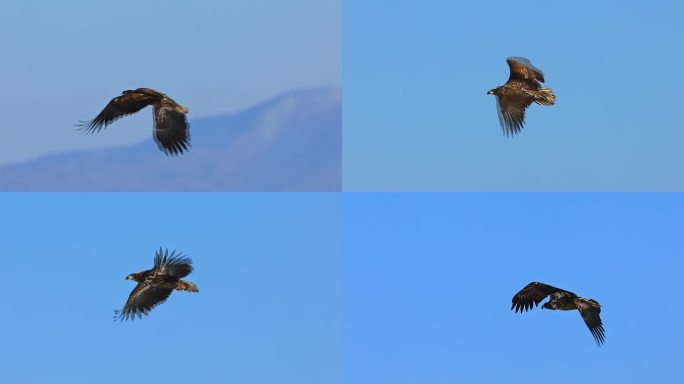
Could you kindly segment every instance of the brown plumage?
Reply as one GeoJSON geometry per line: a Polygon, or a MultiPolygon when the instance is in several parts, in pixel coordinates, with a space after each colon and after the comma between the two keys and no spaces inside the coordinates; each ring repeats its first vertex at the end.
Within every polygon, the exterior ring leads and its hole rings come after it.
{"type": "Polygon", "coordinates": [[[115,312],[114,319],[125,320],[139,318],[148,314],[151,309],[165,301],[174,290],[193,292],[198,292],[196,285],[192,282],[180,280],[192,272],[193,268],[191,259],[174,252],[170,254],[167,249],[163,252],[161,248],[155,253],[154,265],[152,269],[128,275],[126,279],[137,281],[137,285],[131,293],[123,309],[115,312]]]}
{"type": "Polygon", "coordinates": [[[93,120],[81,123],[85,132],[90,133],[98,132],[120,118],[137,112],[149,105],[153,105],[154,121],[154,138],[160,150],[169,155],[177,155],[187,151],[190,145],[189,127],[186,116],[189,110],[164,94],[148,88],[138,88],[140,89],[123,91],[122,95],[114,98],[107,105],[93,120]]]}
{"type": "Polygon", "coordinates": [[[521,313],[531,309],[536,306],[547,297],[551,296],[550,300],[542,305],[542,308],[554,310],[578,310],[587,326],[594,337],[599,346],[605,342],[605,332],[602,322],[600,318],[601,306],[596,300],[579,297],[572,292],[563,290],[549,285],[538,282],[532,282],[522,289],[513,297],[511,309],[521,313]]]}
{"type": "Polygon", "coordinates": [[[525,121],[525,109],[533,102],[543,105],[551,105],[555,104],[555,95],[551,89],[546,87],[542,86],[540,82],[545,82],[543,74],[540,70],[532,65],[529,60],[517,57],[511,57],[507,59],[510,70],[510,76],[508,80],[504,85],[488,91],[488,94],[492,94],[496,96],[497,100],[497,110],[500,122],[506,136],[511,136],[520,132],[524,125],[525,121]]]}

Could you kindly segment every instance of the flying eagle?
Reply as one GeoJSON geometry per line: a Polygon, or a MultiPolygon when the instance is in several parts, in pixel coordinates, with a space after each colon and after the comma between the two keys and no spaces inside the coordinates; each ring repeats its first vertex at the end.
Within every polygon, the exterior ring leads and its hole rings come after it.
{"type": "Polygon", "coordinates": [[[164,94],[148,88],[139,88],[135,90],[124,90],[122,95],[114,98],[107,105],[93,120],[80,123],[85,132],[90,134],[102,130],[121,117],[137,112],[149,105],[153,105],[154,111],[154,138],[160,150],[169,155],[177,155],[187,151],[190,144],[189,129],[186,116],[189,110],[164,94]]]}
{"type": "Polygon", "coordinates": [[[500,123],[506,136],[511,136],[520,132],[524,125],[525,113],[525,109],[533,102],[543,105],[551,105],[555,104],[556,96],[550,88],[542,86],[539,82],[545,82],[543,74],[540,70],[532,65],[528,59],[517,57],[510,57],[506,60],[510,68],[510,76],[507,82],[503,85],[491,90],[486,93],[495,95],[497,99],[497,109],[500,123]]]}
{"type": "Polygon", "coordinates": [[[557,288],[540,282],[532,282],[526,286],[513,297],[511,309],[521,313],[531,309],[536,306],[548,296],[552,296],[550,300],[542,305],[542,308],[554,310],[578,310],[593,336],[599,346],[605,343],[605,331],[599,315],[601,311],[601,306],[596,300],[578,297],[575,293],[557,288]]]}
{"type": "Polygon", "coordinates": [[[126,280],[133,280],[138,283],[131,293],[123,309],[115,312],[114,318],[121,321],[130,319],[134,320],[136,316],[141,319],[143,315],[147,315],[151,309],[165,301],[174,290],[193,292],[198,292],[196,285],[191,282],[180,280],[192,272],[193,268],[191,259],[174,252],[170,254],[167,249],[163,252],[161,248],[155,253],[154,268],[128,275],[126,280]]]}

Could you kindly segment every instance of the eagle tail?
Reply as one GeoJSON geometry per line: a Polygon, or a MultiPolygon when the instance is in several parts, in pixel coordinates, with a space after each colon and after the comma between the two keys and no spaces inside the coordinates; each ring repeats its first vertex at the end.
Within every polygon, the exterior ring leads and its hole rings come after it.
{"type": "Polygon", "coordinates": [[[554,105],[556,100],[556,96],[551,89],[546,87],[543,87],[538,90],[535,98],[535,102],[541,105],[554,105]]]}
{"type": "Polygon", "coordinates": [[[180,280],[177,284],[175,289],[180,291],[197,292],[198,292],[198,290],[195,284],[191,282],[180,280]]]}

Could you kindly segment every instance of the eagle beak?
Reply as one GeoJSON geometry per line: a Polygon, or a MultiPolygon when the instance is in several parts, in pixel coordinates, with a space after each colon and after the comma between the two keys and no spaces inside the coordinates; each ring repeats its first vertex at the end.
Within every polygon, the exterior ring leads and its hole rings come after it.
{"type": "Polygon", "coordinates": [[[489,90],[487,93],[487,95],[493,94],[493,90],[489,90]]]}

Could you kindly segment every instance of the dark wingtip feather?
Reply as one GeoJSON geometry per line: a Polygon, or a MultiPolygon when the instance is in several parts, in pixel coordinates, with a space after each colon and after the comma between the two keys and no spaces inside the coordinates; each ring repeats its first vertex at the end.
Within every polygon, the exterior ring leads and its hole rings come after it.
{"type": "Polygon", "coordinates": [[[165,144],[155,136],[154,139],[160,151],[162,151],[166,155],[172,157],[178,156],[188,152],[191,146],[190,139],[190,135],[188,130],[185,138],[170,142],[165,144]]]}
{"type": "Polygon", "coordinates": [[[113,322],[114,320],[115,322],[118,320],[120,322],[124,320],[124,314],[122,310],[114,310],[113,322]]]}
{"type": "Polygon", "coordinates": [[[157,142],[159,149],[166,155],[170,157],[176,157],[183,154],[188,151],[190,146],[191,146],[189,142],[178,142],[171,144],[171,146],[167,148],[157,142]]]}
{"type": "Polygon", "coordinates": [[[136,316],[138,319],[142,319],[142,317],[148,315],[151,309],[141,308],[126,311],[126,309],[120,310],[114,310],[113,320],[122,322],[131,320],[132,321],[136,319],[136,316]]]}
{"type": "Polygon", "coordinates": [[[602,325],[602,324],[599,325],[593,328],[589,328],[596,342],[599,347],[605,344],[605,331],[602,325]]]}
{"type": "Polygon", "coordinates": [[[174,250],[169,254],[169,249],[164,249],[160,248],[155,254],[155,261],[154,263],[155,267],[162,265],[173,264],[186,264],[192,267],[192,259],[188,257],[181,252],[177,252],[174,250]]]}
{"type": "Polygon", "coordinates": [[[89,121],[80,121],[76,126],[78,127],[77,130],[85,134],[92,134],[100,131],[108,126],[108,123],[99,121],[96,119],[89,121]]]}

